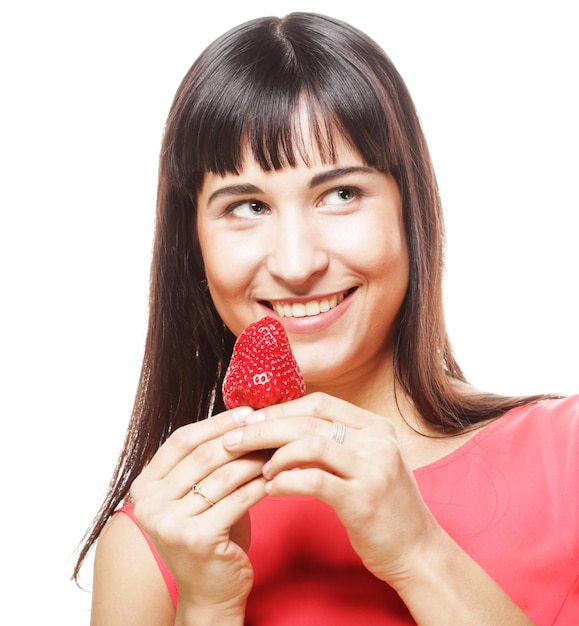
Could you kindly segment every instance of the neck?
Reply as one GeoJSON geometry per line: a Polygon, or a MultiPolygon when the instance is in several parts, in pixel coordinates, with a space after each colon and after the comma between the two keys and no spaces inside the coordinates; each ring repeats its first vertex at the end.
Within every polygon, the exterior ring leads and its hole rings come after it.
{"type": "Polygon", "coordinates": [[[379,363],[375,362],[364,370],[351,373],[346,377],[337,378],[324,384],[307,383],[308,392],[323,392],[339,398],[363,409],[387,418],[393,423],[401,440],[408,431],[421,430],[425,428],[422,420],[418,416],[411,399],[396,380],[392,360],[387,358],[382,358],[379,363]]]}
{"type": "Polygon", "coordinates": [[[338,379],[322,385],[308,384],[308,392],[322,392],[332,395],[389,420],[395,428],[399,444],[410,468],[415,469],[437,460],[463,443],[472,433],[467,433],[452,437],[440,437],[440,432],[431,424],[420,416],[412,400],[396,380],[391,363],[384,362],[372,369],[346,379],[338,379]]]}

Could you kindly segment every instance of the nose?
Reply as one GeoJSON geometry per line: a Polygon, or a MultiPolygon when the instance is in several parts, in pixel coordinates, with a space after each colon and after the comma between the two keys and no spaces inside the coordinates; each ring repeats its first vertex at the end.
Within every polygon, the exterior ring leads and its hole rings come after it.
{"type": "Polygon", "coordinates": [[[315,277],[324,272],[328,266],[329,257],[325,242],[324,234],[314,220],[302,214],[297,209],[277,218],[274,226],[275,232],[271,233],[270,248],[267,265],[268,270],[274,277],[283,282],[294,287],[305,285],[315,277]]]}

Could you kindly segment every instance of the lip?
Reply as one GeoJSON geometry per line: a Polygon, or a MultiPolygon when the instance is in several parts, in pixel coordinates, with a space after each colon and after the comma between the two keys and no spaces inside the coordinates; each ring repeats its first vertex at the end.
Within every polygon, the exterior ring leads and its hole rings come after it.
{"type": "Polygon", "coordinates": [[[351,288],[347,290],[331,294],[305,298],[292,298],[261,302],[262,306],[267,309],[268,315],[273,315],[278,318],[288,332],[311,332],[318,331],[328,326],[344,314],[349,307],[357,288],[351,288]],[[278,312],[289,307],[299,315],[285,315],[278,312]]]}

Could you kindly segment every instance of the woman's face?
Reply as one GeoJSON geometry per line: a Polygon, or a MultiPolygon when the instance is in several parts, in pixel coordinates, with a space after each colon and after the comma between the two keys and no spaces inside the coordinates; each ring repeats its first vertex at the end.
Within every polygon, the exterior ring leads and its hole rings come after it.
{"type": "Polygon", "coordinates": [[[239,175],[206,175],[198,197],[197,229],[210,293],[223,322],[238,336],[247,325],[267,315],[280,318],[288,334],[297,360],[310,390],[371,375],[393,350],[396,320],[407,289],[409,269],[399,190],[393,178],[366,166],[361,157],[344,142],[338,142],[335,162],[330,164],[314,158],[309,166],[301,162],[297,166],[266,172],[248,154],[239,175]]]}

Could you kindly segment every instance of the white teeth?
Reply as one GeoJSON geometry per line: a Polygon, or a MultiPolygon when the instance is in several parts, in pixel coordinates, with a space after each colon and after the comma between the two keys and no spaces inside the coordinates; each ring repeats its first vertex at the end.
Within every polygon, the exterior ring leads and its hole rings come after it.
{"type": "Polygon", "coordinates": [[[305,312],[306,316],[311,316],[316,315],[320,313],[320,304],[316,301],[312,301],[305,304],[305,312]]]}
{"type": "Polygon", "coordinates": [[[332,309],[345,298],[345,294],[331,296],[328,298],[323,298],[319,300],[314,300],[303,303],[289,303],[277,302],[273,305],[276,312],[280,317],[299,317],[314,316],[332,309]]]}
{"type": "Polygon", "coordinates": [[[325,298],[320,301],[319,309],[320,307],[320,312],[325,312],[329,311],[332,307],[329,299],[325,298]]]}
{"type": "Polygon", "coordinates": [[[295,317],[305,317],[306,315],[306,307],[303,303],[297,303],[292,305],[292,315],[295,317]]]}

